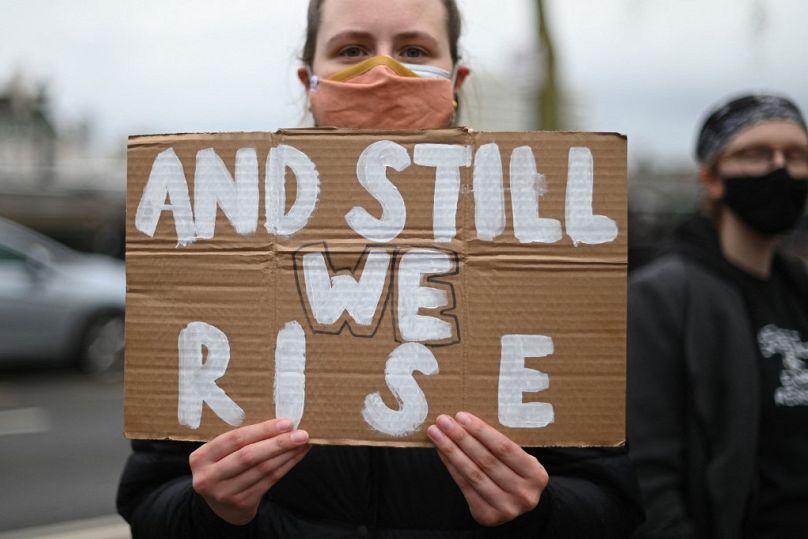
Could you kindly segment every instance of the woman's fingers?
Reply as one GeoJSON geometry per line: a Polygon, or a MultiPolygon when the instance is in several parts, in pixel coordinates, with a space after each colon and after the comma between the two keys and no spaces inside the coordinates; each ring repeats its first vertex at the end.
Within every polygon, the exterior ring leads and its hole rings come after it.
{"type": "Polygon", "coordinates": [[[471,515],[479,523],[486,526],[494,526],[511,520],[522,513],[517,506],[511,502],[507,493],[500,488],[491,480],[484,480],[482,472],[469,474],[469,467],[462,471],[459,466],[464,466],[460,449],[456,446],[450,449],[452,441],[434,425],[428,429],[430,437],[437,440],[438,454],[467,501],[471,515]]]}
{"type": "Polygon", "coordinates": [[[539,462],[506,436],[471,414],[459,412],[456,419],[443,415],[438,418],[436,424],[429,427],[426,432],[437,448],[440,457],[467,500],[472,514],[477,521],[485,525],[494,525],[511,520],[535,507],[548,481],[547,473],[539,462]]]}
{"type": "Polygon", "coordinates": [[[205,444],[190,455],[194,490],[202,496],[213,510],[222,518],[233,524],[243,524],[249,522],[254,516],[265,492],[277,482],[296,464],[305,456],[309,449],[307,432],[294,429],[290,420],[276,419],[237,429],[221,435],[205,444]]]}
{"type": "Polygon", "coordinates": [[[214,511],[219,507],[221,514],[219,515],[235,524],[243,524],[252,520],[257,512],[264,494],[309,452],[310,446],[304,446],[284,455],[290,455],[286,462],[282,464],[270,474],[264,476],[246,489],[237,490],[219,500],[212,500],[214,511]]]}
{"type": "Polygon", "coordinates": [[[241,493],[251,492],[257,488],[261,496],[271,487],[285,476],[288,471],[308,453],[310,446],[304,445],[278,455],[248,469],[236,477],[223,481],[217,491],[219,498],[225,498],[232,496],[237,496],[241,493]]]}
{"type": "Polygon", "coordinates": [[[296,449],[308,441],[308,434],[304,431],[298,430],[291,432],[284,432],[265,439],[253,442],[240,448],[218,461],[217,466],[217,477],[224,480],[236,477],[256,467],[265,467],[277,456],[296,449]]]}
{"type": "Polygon", "coordinates": [[[502,491],[501,484],[513,478],[513,472],[509,471],[503,463],[499,461],[478,441],[449,416],[442,415],[437,420],[437,424],[427,429],[429,434],[439,451],[463,479],[467,483],[485,498],[496,498],[502,491]]]}
{"type": "MultiPolygon", "coordinates": [[[[543,468],[532,455],[528,454],[515,442],[477,417],[467,412],[457,412],[456,417],[457,422],[465,431],[470,434],[470,438],[482,445],[487,450],[487,454],[481,451],[480,455],[493,455],[496,460],[522,477],[533,477],[538,469],[543,468]]],[[[478,459],[478,464],[483,464],[478,459]]],[[[481,459],[487,458],[482,456],[481,459]]]]}
{"type": "Polygon", "coordinates": [[[487,507],[491,505],[468,483],[464,476],[449,460],[443,452],[438,451],[438,457],[442,460],[448,471],[460,489],[466,499],[474,514],[476,508],[487,507]]]}
{"type": "Polygon", "coordinates": [[[273,419],[232,430],[218,436],[204,445],[193,454],[199,453],[199,458],[211,462],[216,462],[229,455],[240,448],[262,440],[267,439],[292,430],[293,424],[289,419],[273,419]]]}

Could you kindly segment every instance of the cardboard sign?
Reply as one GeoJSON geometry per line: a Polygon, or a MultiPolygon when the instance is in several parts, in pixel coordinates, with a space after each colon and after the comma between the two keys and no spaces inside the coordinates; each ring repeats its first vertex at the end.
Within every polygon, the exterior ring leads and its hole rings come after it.
{"type": "Polygon", "coordinates": [[[128,155],[125,429],[127,437],[207,440],[227,430],[274,417],[287,417],[309,432],[314,443],[429,445],[425,430],[441,413],[473,412],[522,445],[620,445],[624,440],[627,214],[625,136],[599,133],[484,133],[461,129],[426,131],[354,131],[318,129],[257,133],[192,134],[130,137],[128,155]]]}

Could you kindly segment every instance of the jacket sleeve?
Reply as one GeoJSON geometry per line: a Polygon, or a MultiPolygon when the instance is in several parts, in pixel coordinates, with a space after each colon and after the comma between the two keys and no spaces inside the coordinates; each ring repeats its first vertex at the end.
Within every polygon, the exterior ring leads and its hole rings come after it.
{"type": "Polygon", "coordinates": [[[692,517],[687,508],[683,478],[687,476],[685,459],[687,395],[684,322],[687,298],[684,263],[677,259],[668,257],[632,276],[629,288],[627,405],[628,437],[631,459],[635,466],[646,512],[646,521],[637,533],[637,537],[692,537],[695,533],[692,517]]]}
{"type": "Polygon", "coordinates": [[[642,520],[643,514],[635,475],[625,448],[533,448],[527,450],[547,468],[550,480],[537,508],[488,534],[489,537],[559,539],[573,537],[620,539],[630,537],[632,532],[642,520]]]}
{"type": "MultiPolygon", "coordinates": [[[[623,449],[530,449],[548,470],[550,482],[536,509],[503,526],[488,530],[487,537],[561,538],[576,537],[599,538],[627,538],[642,517],[633,472],[623,449]]],[[[232,526],[217,517],[192,487],[188,455],[197,445],[188,443],[135,441],[120,482],[117,498],[118,511],[130,524],[133,539],[159,537],[240,538],[258,536],[254,525],[232,526]]]]}
{"type": "Polygon", "coordinates": [[[188,455],[199,445],[194,443],[165,441],[132,441],[133,452],[126,463],[119,485],[116,502],[118,511],[130,525],[133,539],[163,537],[192,537],[201,538],[226,537],[235,538],[250,537],[252,533],[251,526],[233,526],[218,517],[208,506],[204,499],[193,491],[188,455]]]}

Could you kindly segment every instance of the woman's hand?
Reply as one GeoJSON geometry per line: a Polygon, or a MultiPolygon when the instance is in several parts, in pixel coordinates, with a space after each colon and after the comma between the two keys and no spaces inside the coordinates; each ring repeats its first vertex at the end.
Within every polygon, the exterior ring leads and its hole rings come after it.
{"type": "Polygon", "coordinates": [[[549,479],[546,471],[536,458],[526,452],[514,442],[482,420],[466,412],[459,412],[455,418],[444,415],[439,416],[435,424],[427,428],[427,434],[438,450],[438,454],[462,492],[467,501],[472,515],[477,522],[486,526],[493,526],[507,522],[536,507],[549,479]]]}
{"type": "Polygon", "coordinates": [[[223,434],[205,444],[191,454],[189,459],[193,477],[193,489],[201,495],[216,514],[227,522],[236,525],[247,524],[254,518],[263,495],[303,458],[310,448],[308,432],[301,430],[293,430],[292,422],[287,419],[275,419],[239,428],[223,434]]]}

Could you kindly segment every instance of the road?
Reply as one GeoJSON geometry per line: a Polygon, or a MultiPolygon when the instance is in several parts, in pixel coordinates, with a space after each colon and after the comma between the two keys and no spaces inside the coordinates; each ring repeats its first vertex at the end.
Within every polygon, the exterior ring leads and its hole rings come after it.
{"type": "Polygon", "coordinates": [[[0,509],[0,532],[25,528],[111,515],[115,513],[114,499],[119,476],[129,451],[128,441],[123,438],[123,386],[121,381],[94,380],[71,370],[12,371],[0,370],[0,509]]]}

